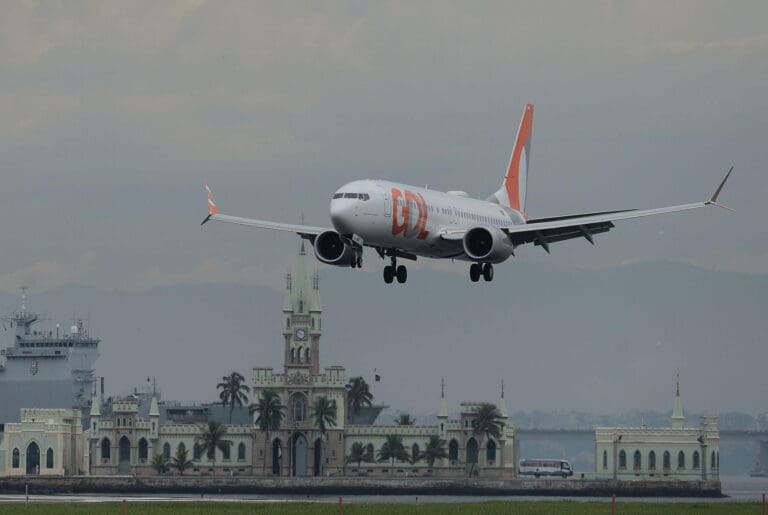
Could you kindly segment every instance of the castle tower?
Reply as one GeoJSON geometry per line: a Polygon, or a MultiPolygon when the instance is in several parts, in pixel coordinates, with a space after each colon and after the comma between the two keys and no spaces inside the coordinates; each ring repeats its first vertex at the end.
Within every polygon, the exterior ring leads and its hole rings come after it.
{"type": "Polygon", "coordinates": [[[153,390],[150,407],[149,413],[150,423],[150,438],[153,442],[158,439],[160,416],[157,395],[156,390],[156,386],[157,385],[153,384],[153,390]]]}
{"type": "Polygon", "coordinates": [[[319,373],[319,344],[322,328],[322,310],[319,291],[319,276],[315,272],[310,279],[307,269],[305,243],[302,241],[297,262],[292,273],[286,274],[286,286],[287,292],[283,309],[284,318],[283,325],[283,334],[285,342],[284,365],[287,374],[298,369],[303,369],[314,375],[319,373]]]}
{"type": "Polygon", "coordinates": [[[682,405],[680,394],[679,379],[679,370],[677,374],[676,391],[676,395],[674,401],[673,412],[671,417],[672,423],[672,428],[677,429],[681,429],[684,427],[684,423],[685,419],[683,414],[682,405]]]}

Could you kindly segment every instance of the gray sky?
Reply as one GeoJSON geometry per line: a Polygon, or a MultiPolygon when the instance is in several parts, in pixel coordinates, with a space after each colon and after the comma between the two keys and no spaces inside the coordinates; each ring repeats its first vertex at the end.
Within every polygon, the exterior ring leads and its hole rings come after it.
{"type": "MultiPolygon", "coordinates": [[[[281,286],[286,260],[297,249],[295,237],[234,227],[197,226],[206,212],[201,180],[209,179],[222,212],[281,220],[326,224],[329,195],[342,183],[358,178],[379,177],[484,196],[498,188],[524,102],[536,103],[528,207],[533,216],[630,207],[651,207],[705,199],[731,164],[737,168],[721,199],[739,212],[712,210],[622,224],[592,247],[582,242],[554,246],[552,257],[536,249],[522,249],[517,260],[571,269],[600,269],[632,261],[679,261],[710,269],[768,275],[768,251],[763,206],[768,190],[764,165],[768,157],[768,5],[764,2],[641,2],[419,3],[351,2],[343,3],[133,2],[5,3],[0,21],[0,171],[3,186],[0,291],[10,293],[23,283],[41,292],[71,284],[120,291],[139,291],[158,286],[215,283],[281,286]]],[[[413,268],[433,267],[459,292],[467,287],[465,265],[427,263],[413,268]]],[[[364,273],[379,279],[381,263],[369,254],[364,273]]],[[[499,270],[497,280],[513,281],[514,262],[499,270]]],[[[402,303],[420,303],[403,289],[402,303]]],[[[348,295],[362,295],[352,285],[348,295]]]]}

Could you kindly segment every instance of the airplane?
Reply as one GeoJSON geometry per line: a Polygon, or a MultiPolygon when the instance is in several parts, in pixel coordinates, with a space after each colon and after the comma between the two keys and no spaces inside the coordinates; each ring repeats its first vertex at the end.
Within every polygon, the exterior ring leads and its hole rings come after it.
{"type": "Polygon", "coordinates": [[[384,283],[406,283],[407,269],[398,259],[416,261],[417,257],[466,261],[470,263],[469,275],[472,282],[493,281],[494,265],[506,261],[519,245],[530,244],[542,247],[548,254],[553,243],[575,238],[583,238],[593,245],[595,235],[609,231],[617,221],[690,210],[712,205],[734,211],[718,202],[718,197],[733,168],[729,170],[711,197],[706,201],[645,210],[629,209],[535,218],[526,214],[526,189],[530,166],[534,105],[526,104],[501,188],[486,199],[471,198],[464,190],[443,192],[384,180],[358,180],[345,184],[334,193],[330,201],[331,228],[242,218],[219,213],[206,180],[205,187],[208,197],[208,215],[200,225],[212,220],[294,233],[311,242],[317,259],[325,264],[361,268],[364,247],[374,248],[381,259],[390,258],[390,264],[383,268],[384,283]]]}

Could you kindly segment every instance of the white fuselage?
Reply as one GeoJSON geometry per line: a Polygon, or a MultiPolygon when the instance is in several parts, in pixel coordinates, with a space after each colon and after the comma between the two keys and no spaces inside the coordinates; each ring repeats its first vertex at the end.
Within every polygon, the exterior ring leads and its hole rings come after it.
{"type": "Polygon", "coordinates": [[[357,235],[365,244],[389,248],[397,248],[423,257],[466,259],[461,241],[444,239],[440,236],[453,231],[467,230],[476,227],[500,228],[525,223],[523,215],[519,212],[492,202],[471,198],[462,192],[441,192],[399,183],[379,180],[361,180],[348,183],[337,190],[330,203],[330,215],[333,226],[342,235],[357,235]]]}

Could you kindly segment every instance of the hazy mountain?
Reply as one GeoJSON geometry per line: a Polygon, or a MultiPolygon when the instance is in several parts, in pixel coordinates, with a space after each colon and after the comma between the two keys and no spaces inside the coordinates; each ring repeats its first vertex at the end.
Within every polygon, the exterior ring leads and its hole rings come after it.
{"type": "MultiPolygon", "coordinates": [[[[764,366],[768,361],[767,332],[768,277],[709,271],[682,264],[651,263],[596,270],[580,270],[520,262],[498,268],[493,284],[471,284],[466,277],[422,267],[414,268],[406,286],[384,286],[376,259],[368,258],[369,272],[323,268],[320,275],[324,313],[321,366],[343,364],[350,375],[363,375],[371,383],[377,402],[417,414],[437,412],[441,377],[445,377],[449,411],[457,411],[460,400],[498,400],[500,379],[504,377],[509,411],[567,409],[612,415],[641,410],[668,411],[672,405],[676,371],[679,367],[684,409],[712,414],[729,411],[764,412],[764,366]],[[374,383],[374,368],[382,380],[374,383]]],[[[102,339],[98,373],[107,377],[107,390],[117,394],[156,376],[166,399],[214,400],[214,386],[223,374],[236,369],[248,375],[252,366],[282,366],[281,310],[284,292],[256,286],[213,284],[160,287],[140,292],[108,291],[72,286],[30,295],[29,307],[51,314],[50,327],[56,322],[67,328],[73,316],[89,318],[91,332],[102,339]]],[[[18,297],[0,294],[3,312],[18,307],[18,297]]]]}

